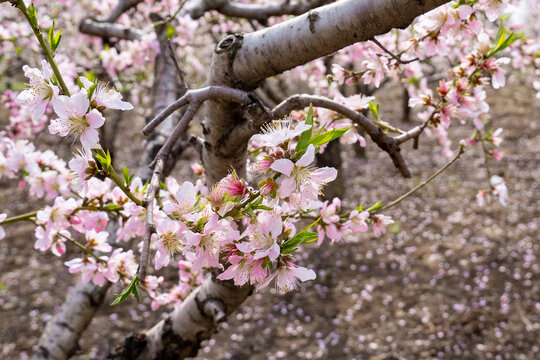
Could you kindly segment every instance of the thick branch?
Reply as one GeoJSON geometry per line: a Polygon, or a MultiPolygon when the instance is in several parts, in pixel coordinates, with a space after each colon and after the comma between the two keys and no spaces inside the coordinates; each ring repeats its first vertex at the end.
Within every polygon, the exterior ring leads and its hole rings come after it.
{"type": "Polygon", "coordinates": [[[48,322],[39,342],[38,349],[35,355],[34,359],[44,360],[57,359],[66,359],[73,356],[78,347],[78,340],[101,304],[111,284],[108,281],[103,287],[99,287],[91,283],[84,283],[80,280],[69,294],[61,309],[52,320],[48,322]]]}
{"type": "Polygon", "coordinates": [[[236,287],[229,281],[222,282],[214,278],[215,274],[211,274],[203,284],[188,296],[184,302],[163,320],[147,331],[129,336],[126,340],[109,355],[108,359],[182,359],[195,356],[204,340],[209,339],[217,329],[218,324],[225,320],[227,316],[235,310],[251,293],[253,289],[251,286],[236,287]]]}
{"type": "Polygon", "coordinates": [[[303,109],[307,107],[311,104],[317,107],[322,107],[337,112],[353,121],[365,130],[370,137],[380,148],[388,153],[397,169],[399,170],[403,177],[410,178],[411,174],[406,165],[401,155],[398,143],[391,137],[385,134],[378,126],[374,124],[362,114],[330,99],[318,96],[306,95],[295,95],[290,97],[277,106],[272,112],[272,119],[278,119],[284,117],[293,110],[303,109]]]}
{"type": "Polygon", "coordinates": [[[82,20],[79,26],[79,31],[85,34],[97,36],[104,38],[114,38],[130,40],[139,40],[141,37],[141,33],[135,30],[128,28],[122,26],[118,24],[105,22],[99,22],[90,18],[86,18],[82,20]]]}
{"type": "Polygon", "coordinates": [[[143,248],[141,252],[137,276],[140,283],[144,284],[146,276],[149,254],[151,236],[155,233],[156,228],[153,219],[153,209],[156,196],[159,193],[160,183],[164,166],[164,162],[163,159],[159,159],[154,170],[146,196],[144,202],[146,210],[145,219],[145,225],[146,229],[143,241],[143,248]]]}
{"type": "Polygon", "coordinates": [[[329,0],[313,0],[309,1],[302,1],[295,3],[290,3],[289,1],[285,1],[281,4],[263,6],[254,4],[242,3],[229,1],[227,2],[217,9],[217,11],[227,16],[244,18],[249,19],[265,20],[267,18],[272,16],[293,15],[300,15],[310,10],[321,6],[330,2],[329,0]]]}
{"type": "Polygon", "coordinates": [[[144,1],[145,0],[120,0],[115,8],[111,13],[104,21],[105,22],[114,23],[123,13],[136,6],[140,3],[144,1]]]}
{"type": "Polygon", "coordinates": [[[305,14],[266,29],[244,35],[233,65],[233,72],[235,77],[244,84],[245,88],[256,87],[262,80],[336,51],[354,43],[369,40],[376,36],[387,32],[394,28],[404,28],[410,24],[414,18],[449,1],[448,0],[343,0],[310,11],[305,14]]]}

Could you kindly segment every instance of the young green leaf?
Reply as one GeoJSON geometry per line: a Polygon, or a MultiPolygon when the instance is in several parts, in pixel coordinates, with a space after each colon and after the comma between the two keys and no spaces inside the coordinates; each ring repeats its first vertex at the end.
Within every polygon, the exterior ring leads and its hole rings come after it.
{"type": "Polygon", "coordinates": [[[369,104],[369,110],[374,116],[378,121],[379,118],[379,104],[374,101],[370,101],[369,104]]]}
{"type": "Polygon", "coordinates": [[[383,205],[383,202],[381,201],[379,201],[368,209],[365,211],[369,212],[373,211],[379,208],[383,205]]]}
{"type": "Polygon", "coordinates": [[[331,141],[336,139],[345,133],[349,128],[343,128],[339,129],[333,129],[329,131],[319,135],[315,136],[310,140],[310,144],[312,144],[315,146],[321,146],[331,141]]]}
{"type": "Polygon", "coordinates": [[[307,116],[305,121],[306,125],[311,125],[311,127],[303,132],[300,136],[295,151],[298,157],[302,155],[304,153],[308,146],[312,135],[313,127],[313,108],[311,103],[310,105],[307,116]]]}
{"type": "Polygon", "coordinates": [[[111,304],[112,306],[117,305],[123,302],[128,298],[130,294],[133,294],[138,303],[140,300],[139,293],[138,291],[139,281],[137,277],[134,277],[131,281],[129,285],[123,290],[121,294],[115,294],[116,298],[111,304]]]}

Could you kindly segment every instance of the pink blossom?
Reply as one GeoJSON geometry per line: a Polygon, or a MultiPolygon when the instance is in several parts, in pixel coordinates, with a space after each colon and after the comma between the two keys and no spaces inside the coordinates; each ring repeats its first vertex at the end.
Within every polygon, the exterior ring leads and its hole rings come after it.
{"type": "Polygon", "coordinates": [[[317,276],[313,270],[302,267],[299,267],[290,262],[286,261],[282,266],[280,266],[274,275],[276,278],[276,286],[278,290],[282,293],[286,293],[293,290],[297,289],[301,280],[303,282],[310,280],[314,280],[317,276]]]}
{"type": "MultiPolygon", "coordinates": [[[[112,89],[107,86],[109,85],[99,82],[96,87],[92,95],[92,98],[90,102],[91,106],[100,110],[108,109],[125,110],[133,110],[133,105],[128,102],[122,101],[122,94],[112,89]]],[[[88,91],[95,84],[82,75],[79,79],[83,85],[85,90],[88,91]]]]}
{"type": "Polygon", "coordinates": [[[84,152],[79,152],[75,157],[70,160],[68,164],[70,169],[72,170],[77,177],[77,182],[79,191],[87,192],[86,191],[88,187],[87,181],[92,174],[92,169],[97,169],[95,162],[92,158],[91,155],[84,152]]]}
{"type": "Polygon", "coordinates": [[[112,251],[112,247],[108,244],[107,240],[108,240],[109,233],[104,231],[98,232],[92,229],[86,232],[85,237],[87,241],[88,248],[98,251],[104,252],[108,252],[112,251]]]}
{"type": "Polygon", "coordinates": [[[229,262],[231,265],[221,274],[216,277],[220,280],[225,280],[234,279],[234,284],[237,286],[242,286],[248,282],[253,285],[262,283],[265,279],[267,271],[262,265],[264,259],[254,260],[250,253],[245,256],[241,256],[233,255],[229,257],[229,262]]]}
{"type": "Polygon", "coordinates": [[[59,88],[51,83],[51,72],[48,63],[44,60],[42,60],[42,71],[36,68],[31,68],[25,64],[23,68],[25,76],[29,78],[29,89],[23,91],[16,97],[16,102],[30,107],[32,111],[32,117],[34,121],[37,121],[44,113],[49,101],[57,97],[59,93],[59,88]]]}
{"type": "MultiPolygon", "coordinates": [[[[91,257],[86,257],[84,258],[76,258],[71,260],[64,263],[67,266],[70,273],[81,273],[81,279],[84,283],[91,281],[98,286],[103,286],[105,282],[105,278],[104,274],[107,273],[107,270],[101,262],[97,262],[95,258],[91,257]]],[[[105,260],[108,258],[106,257],[102,257],[99,259],[105,260]]]]}
{"type": "Polygon", "coordinates": [[[244,180],[239,178],[235,171],[234,171],[220,181],[221,185],[226,193],[233,197],[242,196],[246,195],[248,192],[247,184],[244,180]]]}
{"type": "Polygon", "coordinates": [[[181,235],[186,231],[186,227],[183,223],[166,218],[159,222],[156,228],[158,238],[156,242],[155,266],[157,270],[169,264],[171,256],[183,250],[184,244],[181,240],[181,235]]]}
{"type": "Polygon", "coordinates": [[[305,121],[295,123],[289,120],[276,120],[264,126],[261,134],[257,134],[252,137],[252,140],[259,141],[265,146],[275,147],[298,136],[303,132],[312,127],[309,125],[305,124],[305,121]]]}
{"type": "Polygon", "coordinates": [[[94,109],[87,112],[90,104],[87,93],[84,88],[80,92],[70,97],[64,96],[59,96],[53,103],[54,110],[59,117],[58,119],[52,120],[49,126],[49,130],[51,134],[58,134],[65,137],[71,135],[76,137],[80,137],[81,142],[86,152],[90,153],[92,148],[98,147],[99,139],[97,128],[103,125],[105,120],[99,111],[94,109]]]}
{"type": "Polygon", "coordinates": [[[198,199],[197,191],[194,185],[190,182],[186,181],[178,190],[175,195],[171,195],[171,200],[164,203],[164,209],[165,213],[174,215],[184,217],[193,211],[198,199]]]}
{"type": "Polygon", "coordinates": [[[236,244],[237,248],[244,253],[254,252],[253,260],[256,260],[267,257],[271,260],[275,260],[280,255],[280,248],[277,242],[278,237],[282,232],[282,223],[281,216],[277,213],[268,211],[264,211],[258,215],[255,224],[250,224],[241,236],[242,238],[247,236],[249,241],[236,244]]]}
{"type": "Polygon", "coordinates": [[[373,226],[374,236],[378,236],[385,232],[386,230],[387,225],[393,224],[394,222],[390,217],[385,215],[378,214],[373,217],[373,226]]]}
{"type": "MultiPolygon", "coordinates": [[[[107,269],[104,275],[110,281],[114,283],[120,279],[119,274],[124,274],[130,276],[134,276],[137,270],[138,264],[136,260],[132,250],[127,251],[127,252],[120,248],[117,248],[111,255],[108,261],[107,269]]],[[[149,276],[144,280],[146,280],[145,284],[148,289],[149,278],[156,278],[149,276]]]]}

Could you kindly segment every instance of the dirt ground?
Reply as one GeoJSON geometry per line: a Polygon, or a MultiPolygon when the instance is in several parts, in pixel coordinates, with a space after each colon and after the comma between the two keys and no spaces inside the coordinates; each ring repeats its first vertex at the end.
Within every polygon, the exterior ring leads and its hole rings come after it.
{"type": "MultiPolygon", "coordinates": [[[[306,252],[302,262],[316,271],[317,279],[304,284],[299,291],[280,296],[271,287],[250,297],[210,341],[203,344],[197,360],[253,359],[540,359],[540,246],[539,242],[540,194],[538,180],[540,176],[540,102],[535,100],[533,91],[525,86],[515,85],[489,96],[495,126],[504,128],[503,159],[491,162],[492,171],[505,177],[510,195],[509,205],[504,207],[496,203],[483,207],[477,205],[475,197],[478,190],[486,188],[487,180],[479,148],[470,150],[442,176],[437,178],[416,195],[389,211],[397,222],[388,233],[378,238],[363,233],[355,243],[325,243],[306,252]]],[[[76,282],[62,264],[66,259],[34,251],[31,225],[7,225],[8,238],[0,241],[0,359],[16,359],[31,356],[45,323],[63,302],[67,288],[76,282]]],[[[446,162],[434,140],[424,136],[417,151],[405,144],[403,153],[413,174],[413,179],[401,179],[388,157],[368,141],[367,160],[359,159],[350,148],[343,148],[344,171],[347,187],[345,206],[374,203],[378,200],[391,201],[427,177],[446,162]]],[[[129,300],[117,308],[104,304],[81,340],[82,350],[75,359],[99,359],[127,333],[153,324],[162,313],[150,311],[146,300],[140,306],[129,300]]],[[[1,181],[0,208],[8,207],[11,215],[35,209],[39,205],[14,190],[14,184],[1,181]]],[[[401,118],[398,107],[400,91],[396,90],[380,99],[383,119],[401,118]]],[[[457,148],[457,139],[470,135],[471,127],[457,125],[452,137],[457,148]]],[[[119,153],[120,160],[135,163],[127,148],[119,153]]],[[[119,289],[109,292],[108,303],[119,289]]],[[[399,123],[404,129],[415,125],[399,123]]],[[[191,161],[184,158],[180,167],[191,161]]]]}

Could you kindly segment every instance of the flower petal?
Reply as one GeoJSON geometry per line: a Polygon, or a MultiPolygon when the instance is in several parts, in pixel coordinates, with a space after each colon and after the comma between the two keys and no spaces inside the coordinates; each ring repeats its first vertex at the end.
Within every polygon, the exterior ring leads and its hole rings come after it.
{"type": "Polygon", "coordinates": [[[314,160],[315,156],[315,148],[313,144],[309,144],[309,145],[306,151],[302,157],[296,162],[296,166],[301,167],[306,167],[310,165],[314,160]]]}
{"type": "Polygon", "coordinates": [[[270,167],[273,170],[281,173],[287,176],[288,178],[291,174],[294,168],[294,164],[291,160],[287,159],[279,159],[275,161],[274,161],[270,167]]]}

